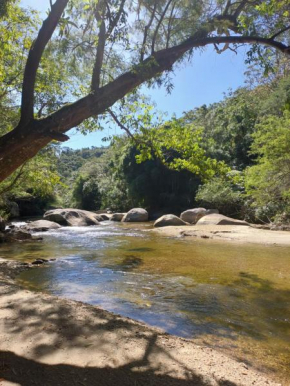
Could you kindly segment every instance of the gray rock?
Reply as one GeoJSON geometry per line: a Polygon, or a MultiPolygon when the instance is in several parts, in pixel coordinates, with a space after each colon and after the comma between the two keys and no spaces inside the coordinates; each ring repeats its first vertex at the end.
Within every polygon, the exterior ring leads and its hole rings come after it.
{"type": "Polygon", "coordinates": [[[110,220],[113,221],[118,222],[122,221],[122,220],[125,215],[125,213],[115,213],[111,216],[110,220]]]}
{"type": "Polygon", "coordinates": [[[21,241],[30,240],[32,239],[32,235],[27,231],[22,229],[16,228],[12,229],[7,232],[7,230],[4,235],[5,235],[5,241],[11,242],[14,241],[21,241]]]}
{"type": "Polygon", "coordinates": [[[248,226],[250,225],[246,221],[238,220],[219,214],[210,214],[201,218],[197,223],[197,225],[237,225],[248,226]]]}
{"type": "Polygon", "coordinates": [[[93,212],[78,209],[69,208],[65,209],[58,209],[47,211],[44,215],[44,219],[50,221],[55,222],[62,225],[75,226],[84,226],[99,225],[99,221],[102,220],[100,215],[93,212]]]}
{"type": "Polygon", "coordinates": [[[133,208],[123,217],[122,222],[144,222],[148,221],[148,213],[145,209],[141,208],[133,208]]]}
{"type": "Polygon", "coordinates": [[[206,215],[207,211],[205,208],[193,208],[195,209],[190,209],[185,211],[181,213],[180,218],[184,221],[191,224],[195,224],[199,219],[206,215]]]}
{"type": "Polygon", "coordinates": [[[62,228],[61,227],[58,223],[46,220],[37,220],[39,221],[34,221],[29,223],[22,228],[32,232],[45,231],[62,228]]]}
{"type": "Polygon", "coordinates": [[[185,211],[181,213],[180,218],[184,221],[191,224],[196,224],[198,220],[202,218],[204,216],[210,214],[217,214],[220,212],[216,209],[210,209],[206,210],[205,208],[193,208],[195,209],[190,209],[185,211]]]}
{"type": "Polygon", "coordinates": [[[167,214],[169,215],[165,215],[156,220],[154,224],[154,227],[173,226],[183,226],[188,224],[182,220],[178,217],[172,214],[167,214]]]}

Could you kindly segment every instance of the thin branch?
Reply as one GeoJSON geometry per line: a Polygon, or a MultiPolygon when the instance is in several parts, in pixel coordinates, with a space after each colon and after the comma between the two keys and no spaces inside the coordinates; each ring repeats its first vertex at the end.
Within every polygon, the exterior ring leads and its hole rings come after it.
{"type": "Polygon", "coordinates": [[[146,48],[146,43],[147,39],[148,31],[150,28],[154,19],[157,6],[157,0],[155,0],[154,5],[153,11],[151,12],[151,16],[149,21],[147,25],[145,26],[143,39],[141,51],[140,60],[143,61],[144,59],[145,52],[146,48]]]}
{"type": "Polygon", "coordinates": [[[121,3],[118,11],[116,16],[110,23],[107,34],[107,38],[108,38],[114,29],[117,25],[124,10],[125,0],[121,0],[121,3]]]}
{"type": "Polygon", "coordinates": [[[170,5],[173,0],[168,0],[168,1],[162,13],[155,30],[154,33],[152,41],[151,50],[152,53],[154,53],[155,47],[155,45],[159,29],[168,9],[170,5]]]}
{"type": "Polygon", "coordinates": [[[277,32],[277,33],[270,37],[271,40],[274,40],[275,38],[289,30],[290,30],[290,26],[286,27],[283,29],[277,32]]]}
{"type": "Polygon", "coordinates": [[[239,5],[236,9],[233,16],[236,20],[243,11],[247,4],[248,5],[254,5],[260,2],[254,1],[252,2],[248,0],[242,0],[239,5]]]}
{"type": "Polygon", "coordinates": [[[34,100],[34,91],[37,71],[41,60],[41,58],[47,44],[51,38],[53,33],[55,30],[63,12],[66,7],[69,0],[58,0],[51,6],[51,10],[47,18],[44,22],[37,36],[30,49],[24,73],[22,92],[21,115],[20,124],[25,125],[33,118],[34,100]]]}
{"type": "Polygon", "coordinates": [[[228,15],[229,10],[232,4],[231,5],[231,0],[228,0],[228,1],[225,8],[223,13],[224,15],[228,15]]]}
{"type": "Polygon", "coordinates": [[[8,186],[7,186],[1,190],[0,191],[0,196],[12,189],[12,187],[14,187],[20,178],[23,174],[23,170],[26,163],[24,163],[21,167],[19,171],[15,177],[8,186]]]}
{"type": "Polygon", "coordinates": [[[176,2],[175,2],[172,7],[170,14],[169,21],[168,20],[167,35],[166,44],[166,48],[169,48],[170,41],[171,35],[171,23],[172,21],[175,8],[176,2]]]}
{"type": "Polygon", "coordinates": [[[107,110],[113,119],[120,128],[127,133],[127,135],[131,138],[137,143],[141,142],[139,141],[138,141],[127,127],[121,123],[121,122],[116,115],[111,109],[107,109],[107,110]]]}

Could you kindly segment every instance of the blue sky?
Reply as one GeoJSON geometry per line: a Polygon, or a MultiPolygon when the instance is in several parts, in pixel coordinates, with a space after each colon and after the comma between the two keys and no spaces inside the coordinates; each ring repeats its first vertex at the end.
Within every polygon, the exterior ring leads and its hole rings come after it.
{"type": "MultiPolygon", "coordinates": [[[[201,105],[220,101],[223,97],[224,93],[230,89],[234,90],[244,84],[244,74],[246,67],[244,63],[245,55],[245,50],[242,49],[236,54],[231,51],[227,51],[220,55],[215,52],[212,47],[208,47],[205,51],[196,51],[191,63],[184,63],[181,68],[177,69],[173,78],[174,89],[169,96],[164,88],[156,89],[142,89],[157,104],[157,109],[168,113],[169,117],[174,114],[179,117],[183,112],[192,109],[201,105]]],[[[85,136],[72,130],[67,134],[72,138],[63,145],[76,148],[107,145],[100,140],[107,135],[118,133],[115,129],[108,129],[104,131],[91,133],[85,136]]],[[[26,6],[30,6],[43,12],[49,8],[49,0],[21,0],[21,3],[26,6]]]]}

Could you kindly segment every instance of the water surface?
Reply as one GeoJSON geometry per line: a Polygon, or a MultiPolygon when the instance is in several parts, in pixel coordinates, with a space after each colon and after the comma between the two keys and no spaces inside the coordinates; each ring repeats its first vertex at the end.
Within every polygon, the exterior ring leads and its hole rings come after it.
{"type": "Polygon", "coordinates": [[[21,274],[18,280],[31,289],[45,291],[56,295],[97,305],[114,312],[143,321],[180,336],[194,339],[199,343],[209,344],[257,366],[279,372],[290,378],[290,248],[274,246],[245,245],[207,240],[170,239],[147,232],[150,224],[123,224],[106,222],[94,227],[69,227],[40,234],[44,241],[7,245],[0,248],[0,255],[30,261],[36,258],[55,258],[56,261],[21,274]]]}

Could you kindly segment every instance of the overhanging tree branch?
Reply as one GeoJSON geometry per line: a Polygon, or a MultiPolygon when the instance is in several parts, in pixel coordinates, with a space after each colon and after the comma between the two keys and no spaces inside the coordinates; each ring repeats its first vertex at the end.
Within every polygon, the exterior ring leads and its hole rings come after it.
{"type": "Polygon", "coordinates": [[[100,88],[96,94],[90,94],[83,98],[73,103],[63,107],[57,111],[39,121],[42,127],[41,131],[44,136],[47,125],[54,124],[55,130],[63,133],[72,128],[78,125],[84,120],[94,115],[98,115],[103,113],[117,101],[124,97],[128,93],[143,83],[153,78],[161,72],[171,69],[174,63],[180,59],[186,52],[194,48],[202,47],[213,44],[259,44],[272,47],[285,54],[290,56],[290,47],[280,42],[270,39],[253,36],[217,36],[201,38],[192,36],[180,44],[160,51],[156,52],[145,60],[137,65],[129,71],[120,76],[106,85],[100,88]]]}
{"type": "Polygon", "coordinates": [[[155,77],[165,71],[170,70],[175,63],[180,60],[185,53],[193,49],[213,44],[258,44],[268,46],[278,50],[283,53],[290,56],[290,47],[282,43],[272,39],[255,36],[208,36],[209,32],[201,28],[199,32],[175,46],[158,51],[154,53],[144,61],[141,61],[130,70],[104,86],[98,89],[98,93],[92,93],[71,104],[64,106],[57,111],[39,120],[36,119],[30,120],[29,124],[25,126],[18,125],[18,127],[0,138],[0,181],[2,181],[20,166],[35,155],[38,151],[49,143],[54,138],[60,140],[64,140],[68,138],[59,134],[63,134],[72,128],[77,126],[86,119],[93,116],[102,114],[107,110],[117,101],[143,83],[155,77]]]}
{"type": "Polygon", "coordinates": [[[37,36],[30,49],[24,73],[22,92],[21,115],[20,124],[23,125],[27,124],[33,118],[34,100],[34,91],[37,71],[41,60],[42,55],[47,44],[51,38],[53,33],[55,30],[63,12],[69,0],[58,0],[51,6],[51,10],[47,18],[44,22],[37,36]]]}

